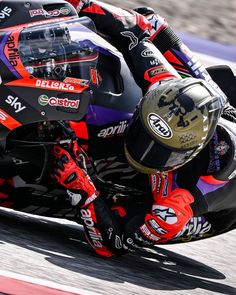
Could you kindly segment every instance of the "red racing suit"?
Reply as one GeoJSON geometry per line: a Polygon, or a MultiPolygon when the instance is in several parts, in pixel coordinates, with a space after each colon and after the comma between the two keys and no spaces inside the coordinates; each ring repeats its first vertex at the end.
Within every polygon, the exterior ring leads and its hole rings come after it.
{"type": "MultiPolygon", "coordinates": [[[[143,9],[144,16],[135,11],[130,11],[97,1],[68,0],[77,10],[80,16],[90,17],[94,22],[99,33],[104,37],[122,53],[137,83],[145,93],[161,81],[167,79],[173,79],[180,76],[184,78],[192,76],[197,78],[201,78],[213,83],[209,75],[205,69],[182,42],[173,31],[166,20],[151,11],[143,9]]],[[[126,223],[121,224],[115,214],[98,195],[94,186],[93,196],[98,196],[93,198],[92,202],[87,203],[80,208],[80,216],[83,223],[88,241],[98,254],[105,256],[118,255],[143,245],[159,243],[171,239],[183,229],[194,213],[195,196],[188,190],[177,185],[175,172],[164,174],[150,175],[149,179],[153,197],[152,201],[147,206],[143,212],[134,216],[126,223]]],[[[123,217],[127,214],[119,207],[119,217],[123,217]]]]}

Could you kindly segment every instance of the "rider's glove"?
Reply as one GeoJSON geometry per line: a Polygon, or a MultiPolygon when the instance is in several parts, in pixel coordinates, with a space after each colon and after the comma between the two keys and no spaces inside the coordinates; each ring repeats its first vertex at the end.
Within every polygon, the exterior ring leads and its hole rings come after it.
{"type": "Polygon", "coordinates": [[[98,197],[98,193],[95,187],[88,174],[86,167],[85,158],[78,147],[77,143],[73,143],[69,149],[56,145],[54,148],[55,163],[54,172],[52,176],[59,184],[67,188],[67,192],[70,199],[72,205],[75,206],[77,205],[81,208],[85,207],[98,197]]]}

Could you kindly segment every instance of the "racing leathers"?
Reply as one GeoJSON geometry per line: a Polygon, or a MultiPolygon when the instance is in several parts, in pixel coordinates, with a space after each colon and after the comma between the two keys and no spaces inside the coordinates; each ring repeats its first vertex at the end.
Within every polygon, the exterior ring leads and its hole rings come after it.
{"type": "MultiPolygon", "coordinates": [[[[97,253],[106,256],[118,255],[142,245],[160,243],[173,239],[185,226],[191,218],[207,212],[224,208],[221,199],[217,198],[218,205],[213,199],[219,190],[231,190],[230,182],[227,177],[222,179],[216,175],[225,161],[225,157],[229,149],[229,142],[225,140],[222,131],[220,137],[217,132],[208,147],[194,160],[180,170],[163,174],[150,175],[145,184],[146,202],[138,206],[139,202],[129,203],[128,206],[115,205],[110,209],[104,201],[106,192],[101,187],[97,189],[87,172],[82,158],[72,149],[68,150],[58,146],[59,153],[54,156],[58,159],[53,177],[62,185],[67,188],[72,205],[79,207],[78,217],[83,224],[85,229],[87,240],[97,253]],[[199,169],[195,162],[202,158],[204,163],[199,169]],[[213,152],[221,143],[223,151],[219,152],[213,152]],[[195,173],[189,173],[193,168],[195,173]],[[85,181],[86,186],[81,182],[85,181]]],[[[77,10],[80,16],[88,16],[93,20],[99,33],[104,37],[122,53],[133,75],[136,82],[142,90],[144,94],[166,80],[191,76],[204,79],[211,83],[214,83],[205,69],[176,35],[164,19],[148,10],[142,9],[144,16],[136,12],[122,9],[97,1],[68,0],[77,10]]],[[[131,167],[125,167],[134,176],[128,175],[119,179],[116,173],[114,178],[109,177],[109,169],[119,165],[112,156],[105,161],[96,156],[96,142],[94,148],[88,146],[88,153],[94,159],[102,173],[109,180],[138,187],[139,174],[134,172],[131,167]]],[[[224,118],[218,129],[225,130],[224,118]]],[[[89,138],[88,145],[96,140],[96,138],[89,138]]],[[[91,134],[90,130],[93,126],[86,126],[86,130],[91,134]]],[[[118,197],[114,193],[113,200],[118,197]]],[[[123,143],[122,138],[118,139],[123,143]]]]}

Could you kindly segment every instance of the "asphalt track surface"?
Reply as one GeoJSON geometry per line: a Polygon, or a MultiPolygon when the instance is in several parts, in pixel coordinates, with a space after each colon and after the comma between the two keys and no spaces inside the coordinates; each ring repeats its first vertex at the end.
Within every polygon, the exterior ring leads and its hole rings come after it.
{"type": "MultiPolygon", "coordinates": [[[[140,294],[144,295],[163,294],[236,294],[236,230],[217,237],[191,243],[154,247],[150,249],[143,249],[135,253],[118,258],[106,259],[96,256],[90,249],[84,240],[82,228],[74,223],[42,218],[38,218],[27,215],[0,209],[0,295],[1,293],[1,274],[6,271],[10,274],[23,275],[35,279],[64,285],[77,290],[76,294],[102,294],[127,295],[140,294]]],[[[229,63],[219,59],[210,58],[204,55],[200,55],[202,62],[206,65],[229,63]]],[[[21,293],[13,293],[19,295],[33,295],[28,291],[21,293]]],[[[236,73],[236,63],[230,63],[236,73]]],[[[50,293],[44,292],[36,294],[45,295],[50,293]]]]}
{"type": "Polygon", "coordinates": [[[8,271],[81,289],[85,292],[90,291],[97,294],[170,294],[236,294],[236,261],[235,252],[236,230],[232,232],[207,240],[178,245],[160,246],[149,249],[144,249],[133,254],[129,254],[120,258],[104,259],[94,255],[84,241],[82,228],[74,223],[63,224],[42,218],[35,218],[25,215],[13,213],[0,209],[1,226],[0,231],[0,244],[1,270],[8,271]]]}

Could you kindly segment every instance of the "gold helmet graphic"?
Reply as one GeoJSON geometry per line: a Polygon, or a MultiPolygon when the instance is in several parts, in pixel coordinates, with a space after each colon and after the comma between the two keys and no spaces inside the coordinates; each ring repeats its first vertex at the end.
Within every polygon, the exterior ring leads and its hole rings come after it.
{"type": "Polygon", "coordinates": [[[166,81],[162,81],[157,88],[147,93],[142,99],[136,109],[127,131],[125,143],[125,152],[128,162],[137,170],[143,173],[154,173],[158,171],[169,171],[178,168],[195,157],[206,145],[211,138],[214,132],[223,107],[227,99],[220,93],[209,83],[201,79],[191,78],[182,79],[181,78],[166,81]]]}

